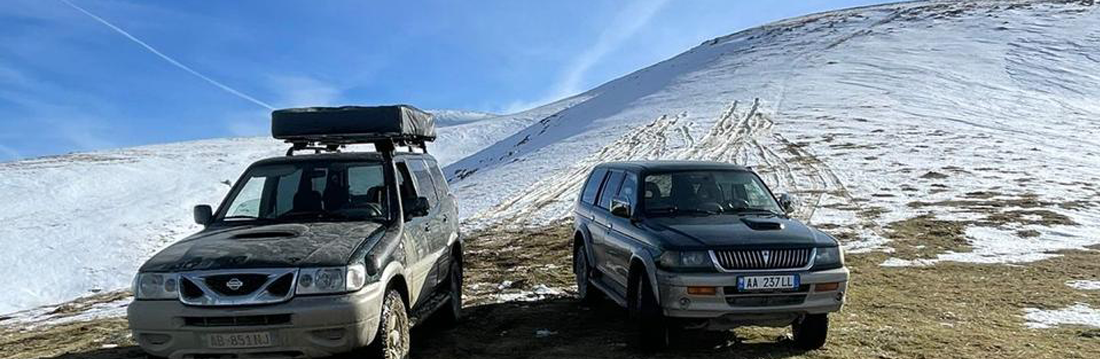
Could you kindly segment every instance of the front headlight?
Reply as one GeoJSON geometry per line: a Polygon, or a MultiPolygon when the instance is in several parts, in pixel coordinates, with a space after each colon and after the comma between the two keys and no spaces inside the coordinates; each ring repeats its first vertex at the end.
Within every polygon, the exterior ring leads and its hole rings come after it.
{"type": "Polygon", "coordinates": [[[814,267],[817,269],[829,269],[842,267],[844,263],[843,252],[839,246],[835,247],[825,247],[817,248],[817,253],[814,262],[814,267]]]}
{"type": "Polygon", "coordinates": [[[304,268],[299,271],[299,275],[297,283],[296,294],[306,295],[313,294],[330,294],[352,292],[357,291],[365,285],[366,279],[366,271],[363,264],[356,264],[344,267],[304,268]]]}
{"type": "Polygon", "coordinates": [[[670,269],[708,269],[713,268],[713,263],[708,252],[702,251],[667,251],[659,258],[658,262],[663,268],[670,269]]]}
{"type": "Polygon", "coordinates": [[[133,286],[133,292],[136,300],[170,300],[179,298],[179,278],[178,274],[168,273],[139,273],[135,278],[133,286]]]}

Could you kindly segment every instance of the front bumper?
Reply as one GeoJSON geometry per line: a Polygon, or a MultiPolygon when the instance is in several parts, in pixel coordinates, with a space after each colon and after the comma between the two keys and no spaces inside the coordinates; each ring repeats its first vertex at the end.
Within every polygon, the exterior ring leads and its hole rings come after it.
{"type": "Polygon", "coordinates": [[[849,271],[846,267],[830,270],[818,271],[759,273],[677,273],[658,271],[657,276],[661,306],[667,317],[684,319],[689,326],[701,326],[713,329],[723,329],[749,325],[770,326],[786,326],[808,314],[822,314],[841,310],[845,301],[849,271]],[[735,289],[738,277],[746,275],[766,275],[770,274],[798,274],[803,289],[798,291],[765,293],[737,293],[735,289]],[[715,295],[694,295],[688,293],[688,286],[716,287],[715,295]],[[836,290],[818,291],[815,286],[820,283],[840,283],[836,290]]]}
{"type": "Polygon", "coordinates": [[[383,298],[381,284],[374,283],[357,292],[343,295],[309,296],[298,296],[285,303],[259,306],[224,307],[199,307],[187,306],[177,301],[134,301],[127,310],[129,324],[135,341],[149,354],[172,359],[203,358],[222,355],[227,358],[324,357],[353,350],[370,344],[378,328],[383,298]],[[246,349],[212,349],[208,342],[208,334],[252,333],[269,332],[273,344],[269,347],[246,349]],[[247,323],[238,325],[225,323],[235,321],[247,323]],[[202,324],[205,319],[218,325],[202,324]],[[265,320],[270,324],[259,324],[265,320]]]}

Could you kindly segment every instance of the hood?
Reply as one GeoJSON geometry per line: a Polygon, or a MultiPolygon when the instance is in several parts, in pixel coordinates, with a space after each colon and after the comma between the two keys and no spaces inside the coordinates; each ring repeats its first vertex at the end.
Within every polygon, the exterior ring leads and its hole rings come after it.
{"type": "Polygon", "coordinates": [[[381,223],[339,222],[329,223],[243,225],[228,227],[212,227],[182,240],[157,253],[142,266],[140,272],[155,272],[227,269],[326,266],[339,266],[347,264],[353,252],[376,231],[382,227],[381,223]]]}
{"type": "Polygon", "coordinates": [[[669,246],[679,249],[726,249],[767,247],[772,248],[798,248],[836,246],[838,242],[830,236],[794,219],[776,216],[753,216],[718,215],[701,217],[684,216],[649,218],[642,223],[658,236],[669,246]]]}

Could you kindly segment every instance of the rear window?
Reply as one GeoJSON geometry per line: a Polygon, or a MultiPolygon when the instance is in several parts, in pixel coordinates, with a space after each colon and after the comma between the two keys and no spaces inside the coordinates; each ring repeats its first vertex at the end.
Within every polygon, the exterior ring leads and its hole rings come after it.
{"type": "Polygon", "coordinates": [[[600,168],[592,172],[582,193],[581,202],[589,204],[594,204],[599,188],[602,183],[607,171],[606,169],[600,168]]]}
{"type": "Polygon", "coordinates": [[[417,194],[426,198],[433,209],[438,202],[439,198],[427,166],[422,159],[411,159],[406,161],[413,176],[416,180],[417,194]]]}
{"type": "Polygon", "coordinates": [[[432,178],[437,194],[441,200],[446,198],[449,194],[449,189],[446,181],[444,176],[438,166],[436,162],[431,160],[426,160],[426,164],[427,163],[432,176],[432,178]]]}

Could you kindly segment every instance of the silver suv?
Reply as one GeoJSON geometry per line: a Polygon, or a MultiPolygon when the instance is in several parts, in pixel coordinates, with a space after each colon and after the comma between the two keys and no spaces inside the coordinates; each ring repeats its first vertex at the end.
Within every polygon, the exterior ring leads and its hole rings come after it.
{"type": "Polygon", "coordinates": [[[602,294],[626,308],[637,322],[642,346],[661,347],[668,345],[672,332],[684,329],[725,330],[740,326],[792,326],[794,342],[800,348],[815,349],[824,345],[828,330],[828,313],[842,309],[849,276],[837,239],[787,216],[793,204],[788,195],[775,196],[754,172],[746,168],[723,163],[679,161],[611,162],[594,167],[575,205],[574,268],[580,298],[590,303],[602,294]]]}
{"type": "Polygon", "coordinates": [[[462,309],[462,243],[459,238],[456,203],[433,157],[423,152],[396,153],[397,145],[425,148],[424,141],[435,137],[429,116],[405,105],[384,107],[317,108],[275,111],[274,133],[294,144],[287,156],[261,160],[248,167],[215,213],[210,206],[196,206],[195,219],[205,229],[159,252],[142,266],[134,282],[135,301],[127,309],[134,340],[150,355],[173,358],[321,357],[363,349],[368,357],[403,358],[409,354],[409,327],[435,313],[448,322],[458,321],[462,309]],[[340,153],[343,144],[373,142],[377,152],[340,153]],[[395,121],[416,124],[415,128],[376,128],[395,121]],[[281,117],[300,128],[279,127],[281,117]],[[324,124],[325,134],[309,133],[312,128],[324,124]],[[363,136],[381,132],[385,136],[363,136]]]}

